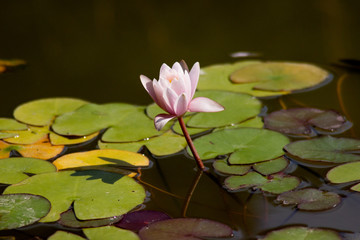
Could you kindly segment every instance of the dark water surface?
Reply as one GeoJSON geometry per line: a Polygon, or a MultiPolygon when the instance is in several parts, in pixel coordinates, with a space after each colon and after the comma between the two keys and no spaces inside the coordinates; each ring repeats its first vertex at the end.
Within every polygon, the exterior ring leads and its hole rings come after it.
{"type": "MultiPolygon", "coordinates": [[[[183,58],[191,65],[198,60],[202,66],[218,63],[236,61],[228,55],[238,51],[261,52],[263,59],[312,62],[327,68],[336,76],[330,84],[313,91],[280,97],[288,107],[308,106],[326,109],[334,109],[342,113],[355,125],[341,136],[360,138],[360,116],[359,112],[360,94],[360,72],[332,65],[342,58],[360,59],[360,1],[347,0],[213,1],[208,0],[192,1],[148,1],[136,0],[127,2],[111,0],[73,1],[55,1],[15,0],[0,2],[0,59],[19,58],[29,62],[25,69],[1,75],[0,117],[11,117],[15,107],[27,101],[48,97],[65,96],[84,99],[96,103],[123,102],[145,105],[152,101],[140,84],[139,75],[143,74],[157,79],[160,66],[163,62],[170,64],[183,58]]],[[[202,176],[186,212],[186,216],[213,219],[227,224],[236,230],[239,239],[253,238],[271,229],[292,224],[330,228],[340,231],[360,232],[359,218],[360,212],[360,194],[343,191],[340,187],[325,185],[323,178],[328,168],[304,167],[294,165],[289,167],[295,176],[302,176],[302,186],[310,186],[339,193],[344,197],[341,205],[331,210],[316,213],[295,211],[293,207],[284,207],[274,203],[275,197],[247,191],[231,194],[222,189],[215,180],[206,175],[202,176]]],[[[151,195],[151,200],[145,204],[147,209],[164,211],[173,217],[183,217],[184,200],[196,176],[193,160],[181,154],[166,158],[153,159],[153,167],[143,172],[142,180],[174,194],[170,195],[150,187],[146,188],[151,195]]],[[[30,238],[28,234],[46,237],[56,230],[57,224],[43,224],[38,227],[28,227],[20,231],[2,231],[0,235],[18,235],[20,239],[30,238]]],[[[269,112],[282,108],[279,99],[262,100],[269,112]]]]}

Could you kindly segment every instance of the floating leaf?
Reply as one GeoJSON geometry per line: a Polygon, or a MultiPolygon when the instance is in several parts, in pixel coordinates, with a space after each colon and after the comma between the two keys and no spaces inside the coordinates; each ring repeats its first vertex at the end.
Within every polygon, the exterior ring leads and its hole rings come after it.
{"type": "MultiPolygon", "coordinates": [[[[360,179],[360,162],[350,162],[352,163],[347,163],[333,168],[328,172],[326,176],[329,181],[333,183],[345,183],[355,181],[359,181],[360,179]]],[[[356,184],[350,189],[352,190],[360,192],[360,185],[356,184]]]]}
{"type": "Polygon", "coordinates": [[[287,192],[282,194],[277,197],[277,201],[281,202],[285,205],[297,205],[298,209],[302,210],[319,211],[330,209],[335,207],[341,202],[341,198],[338,194],[331,192],[327,192],[321,191],[317,189],[311,188],[307,188],[296,191],[287,192]]]}
{"type": "Polygon", "coordinates": [[[319,84],[330,78],[330,74],[326,71],[314,65],[302,63],[280,62],[267,62],[265,63],[261,63],[249,65],[238,70],[232,73],[230,77],[231,81],[235,83],[256,83],[253,87],[254,90],[276,91],[291,91],[305,89],[319,84]]]}
{"type": "Polygon", "coordinates": [[[225,110],[220,112],[208,113],[198,113],[193,115],[187,123],[188,127],[209,128],[220,127],[229,125],[239,123],[256,116],[260,113],[261,107],[261,102],[255,98],[249,95],[245,94],[228,92],[218,91],[201,91],[196,93],[196,97],[206,97],[211,99],[215,101],[224,106],[225,110]]]}
{"type": "Polygon", "coordinates": [[[77,137],[68,138],[57,134],[53,132],[50,132],[49,137],[50,140],[53,145],[70,145],[84,143],[88,141],[90,141],[97,137],[99,134],[99,132],[96,132],[92,134],[79,137],[75,138],[77,137]]]}
{"type": "Polygon", "coordinates": [[[77,99],[67,98],[49,98],[47,99],[42,99],[28,102],[17,107],[14,112],[14,116],[18,121],[26,123],[31,125],[40,126],[50,125],[54,118],[64,113],[72,111],[78,108],[86,103],[85,101],[77,99]]]}
{"type": "Polygon", "coordinates": [[[17,121],[13,119],[7,118],[0,118],[0,130],[26,130],[28,125],[20,123],[17,121]]]}
{"type": "Polygon", "coordinates": [[[285,146],[285,150],[290,154],[299,158],[307,160],[325,162],[337,163],[341,163],[353,161],[360,160],[360,156],[354,152],[360,150],[360,140],[353,139],[347,138],[336,138],[329,136],[322,137],[308,140],[304,140],[293,142],[285,146]]]}
{"type": "Polygon", "coordinates": [[[272,175],[265,177],[255,172],[250,172],[245,175],[241,176],[231,176],[225,179],[225,187],[231,190],[238,190],[242,188],[258,188],[263,191],[275,194],[278,194],[292,190],[300,184],[300,180],[296,177],[288,175],[284,175],[278,174],[272,175]]]}
{"type": "Polygon", "coordinates": [[[314,136],[318,133],[322,133],[335,134],[343,132],[351,127],[352,124],[348,122],[345,118],[338,113],[334,111],[330,110],[322,110],[314,108],[297,108],[293,109],[283,110],[273,112],[264,118],[265,127],[269,129],[281,132],[286,134],[303,135],[314,136]]]}
{"type": "Polygon", "coordinates": [[[125,229],[131,230],[136,232],[140,230],[142,228],[152,223],[169,219],[171,218],[166,214],[162,212],[149,210],[139,210],[141,211],[136,211],[125,214],[121,220],[117,223],[116,222],[115,226],[125,229]]]}
{"type": "Polygon", "coordinates": [[[139,235],[142,240],[159,240],[180,239],[187,240],[202,239],[207,237],[211,238],[232,237],[232,229],[226,225],[221,223],[210,220],[205,219],[187,218],[178,218],[176,219],[172,219],[156,222],[149,225],[145,227],[140,230],[139,235]]]}
{"type": "MultiPolygon", "coordinates": [[[[229,164],[251,164],[276,158],[283,155],[282,148],[289,142],[288,138],[281,134],[270,130],[251,128],[239,128],[237,129],[228,129],[217,131],[194,140],[194,145],[198,152],[201,159],[210,159],[222,155],[232,153],[228,160],[229,164]]],[[[190,155],[190,151],[188,148],[188,152],[190,155]]]]}
{"type": "Polygon", "coordinates": [[[51,172],[56,172],[56,167],[52,163],[38,159],[32,158],[21,158],[15,157],[13,158],[0,159],[0,183],[5,184],[14,184],[19,182],[29,177],[29,175],[51,172]]]}
{"type": "Polygon", "coordinates": [[[53,158],[60,154],[64,150],[64,146],[63,145],[55,146],[49,143],[47,139],[46,139],[30,145],[23,145],[9,144],[2,141],[0,141],[0,158],[6,158],[10,156],[10,151],[14,150],[18,152],[24,157],[43,159],[45,160],[53,158]]]}
{"type": "Polygon", "coordinates": [[[11,138],[15,136],[17,135],[14,133],[4,132],[0,132],[0,139],[11,138]]]}
{"type": "Polygon", "coordinates": [[[61,213],[67,210],[74,201],[74,210],[77,218],[81,220],[104,218],[121,215],[129,211],[138,205],[142,203],[145,197],[145,192],[142,186],[130,177],[114,173],[92,170],[94,171],[64,171],[52,173],[46,173],[30,177],[15,185],[10,186],[4,190],[4,194],[15,193],[29,193],[43,196],[50,200],[52,206],[51,210],[47,216],[40,221],[45,222],[49,222],[58,220],[61,213]]]}
{"type": "Polygon", "coordinates": [[[82,238],[82,237],[72,233],[68,232],[66,232],[58,230],[46,240],[85,240],[85,238],[82,238]]]}
{"type": "Polygon", "coordinates": [[[59,221],[60,224],[67,227],[76,228],[83,228],[96,227],[109,225],[117,222],[123,217],[121,216],[116,216],[108,218],[103,219],[87,220],[82,221],[77,219],[72,209],[65,212],[60,215],[61,217],[59,221]]]}
{"type": "Polygon", "coordinates": [[[251,168],[251,165],[229,165],[227,161],[225,160],[218,160],[213,163],[213,165],[214,169],[219,172],[224,174],[237,175],[243,175],[247,173],[248,173],[251,168]]]}
{"type": "Polygon", "coordinates": [[[287,94],[290,92],[286,92],[262,91],[253,89],[257,83],[239,84],[235,84],[230,81],[230,75],[235,71],[244,67],[260,63],[260,61],[242,61],[232,64],[224,64],[212,65],[201,69],[202,73],[200,76],[197,89],[200,90],[219,90],[236,92],[247,93],[254,96],[260,97],[273,96],[287,94]]]}
{"type": "Polygon", "coordinates": [[[113,165],[130,168],[135,168],[149,165],[149,160],[146,156],[132,152],[120,150],[108,149],[104,149],[102,150],[95,150],[83,152],[79,152],[65,155],[55,160],[53,163],[59,170],[70,168],[74,168],[87,166],[108,165],[113,165]]]}
{"type": "Polygon", "coordinates": [[[9,229],[13,229],[32,224],[32,223],[36,222],[43,217],[49,212],[50,208],[50,202],[46,199],[40,196],[33,195],[27,194],[11,194],[7,195],[0,195],[0,230],[9,229]]]}
{"type": "MultiPolygon", "coordinates": [[[[190,135],[194,135],[202,132],[210,130],[212,128],[198,128],[190,127],[188,126],[187,128],[188,132],[190,135]]],[[[174,125],[172,126],[172,130],[176,133],[182,135],[183,135],[183,133],[179,123],[179,121],[175,121],[174,125]]],[[[185,116],[187,117],[183,117],[183,119],[186,126],[190,118],[190,116],[185,116]]]]}
{"type": "Polygon", "coordinates": [[[290,240],[288,239],[297,240],[341,240],[340,236],[335,232],[331,230],[320,229],[301,227],[288,227],[279,230],[273,231],[267,234],[265,238],[261,239],[264,240],[290,240]]]}
{"type": "Polygon", "coordinates": [[[290,162],[286,159],[282,157],[280,157],[275,159],[263,162],[257,163],[254,164],[253,167],[254,170],[262,174],[263,175],[268,175],[280,172],[284,170],[285,170],[289,163],[290,162]]]}
{"type": "Polygon", "coordinates": [[[172,154],[176,153],[180,151],[186,147],[187,143],[184,137],[176,134],[171,131],[168,131],[163,134],[159,136],[151,138],[148,140],[135,142],[125,143],[106,143],[99,141],[98,145],[100,149],[116,149],[129,151],[136,152],[140,150],[145,145],[153,155],[159,156],[163,156],[172,154]]]}
{"type": "Polygon", "coordinates": [[[108,239],[115,239],[134,240],[140,240],[140,239],[137,234],[133,232],[128,230],[122,229],[112,226],[104,226],[106,227],[89,228],[83,229],[84,234],[86,235],[89,240],[108,239]]]}

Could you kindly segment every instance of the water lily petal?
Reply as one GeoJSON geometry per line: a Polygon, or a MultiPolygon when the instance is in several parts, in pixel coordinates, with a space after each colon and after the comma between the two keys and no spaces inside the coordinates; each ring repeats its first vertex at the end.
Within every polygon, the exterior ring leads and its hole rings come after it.
{"type": "Polygon", "coordinates": [[[190,102],[188,109],[191,112],[216,112],[223,111],[224,109],[224,107],[216,102],[208,98],[203,97],[199,97],[194,99],[190,102]]]}
{"type": "Polygon", "coordinates": [[[188,99],[192,99],[193,96],[191,95],[193,94],[192,89],[190,77],[188,72],[186,70],[184,74],[184,80],[183,78],[185,87],[185,92],[187,96],[188,97],[190,98],[188,99]]]}
{"type": "Polygon", "coordinates": [[[160,114],[155,117],[154,122],[155,127],[159,132],[166,124],[166,123],[175,117],[176,117],[176,116],[168,114],[160,114]]]}
{"type": "Polygon", "coordinates": [[[156,97],[157,98],[153,100],[162,108],[162,109],[166,111],[166,106],[165,102],[163,98],[164,88],[159,84],[157,80],[154,79],[153,82],[153,87],[156,97]]]}
{"type": "Polygon", "coordinates": [[[181,65],[177,62],[175,62],[172,67],[172,69],[176,70],[178,73],[184,73],[184,70],[181,65]]]}
{"type": "Polygon", "coordinates": [[[175,104],[175,110],[176,116],[181,116],[187,111],[188,107],[188,102],[187,97],[185,93],[184,93],[180,95],[177,100],[175,104]]]}
{"type": "Polygon", "coordinates": [[[172,112],[169,113],[174,114],[175,114],[175,105],[178,98],[178,96],[175,91],[170,88],[167,88],[166,91],[166,96],[168,100],[168,103],[172,112]]]}
{"type": "Polygon", "coordinates": [[[147,77],[143,75],[140,75],[141,82],[143,86],[155,102],[157,101],[156,95],[154,90],[152,80],[147,77]]]}
{"type": "Polygon", "coordinates": [[[191,90],[192,90],[190,98],[192,99],[193,97],[198,83],[200,71],[200,67],[199,62],[196,62],[193,66],[189,73],[191,84],[191,90]]]}
{"type": "Polygon", "coordinates": [[[170,70],[170,68],[167,64],[163,63],[160,69],[160,73],[159,76],[163,75],[165,73],[170,70]]]}
{"type": "Polygon", "coordinates": [[[171,88],[175,91],[177,95],[181,95],[181,94],[186,92],[185,84],[184,81],[184,77],[182,77],[176,80],[173,80],[170,85],[170,89],[171,88]]]}

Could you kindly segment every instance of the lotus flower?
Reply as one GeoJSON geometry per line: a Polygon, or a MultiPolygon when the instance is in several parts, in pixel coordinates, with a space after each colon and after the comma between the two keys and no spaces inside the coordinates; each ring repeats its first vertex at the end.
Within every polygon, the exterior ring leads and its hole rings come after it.
{"type": "Polygon", "coordinates": [[[201,97],[193,98],[199,80],[200,66],[198,62],[194,64],[190,72],[182,67],[180,63],[175,62],[171,68],[167,65],[165,63],[161,66],[159,80],[152,80],[143,75],[140,76],[141,82],[146,90],[159,107],[160,107],[169,114],[160,114],[155,117],[154,122],[156,130],[161,130],[167,122],[174,118],[183,116],[187,111],[194,112],[216,112],[224,110],[224,107],[209,98],[201,97]]]}

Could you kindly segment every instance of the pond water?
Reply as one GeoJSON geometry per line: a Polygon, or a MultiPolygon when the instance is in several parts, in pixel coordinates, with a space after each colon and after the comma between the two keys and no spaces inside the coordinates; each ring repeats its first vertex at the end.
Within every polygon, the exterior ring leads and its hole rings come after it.
{"type": "MultiPolygon", "coordinates": [[[[229,54],[240,51],[259,52],[259,59],[308,62],[317,64],[335,75],[332,81],[318,89],[272,98],[262,98],[263,111],[269,113],[285,108],[306,107],[336,110],[353,123],[352,128],[336,136],[360,139],[360,116],[358,110],[360,99],[360,75],[359,66],[342,65],[339,59],[360,59],[360,32],[356,31],[360,23],[358,12],[360,3],[353,1],[276,1],[265,1],[258,3],[243,1],[223,3],[211,1],[151,3],[141,0],[126,4],[111,0],[80,2],[66,1],[61,3],[37,1],[4,1],[0,10],[1,49],[0,59],[20,58],[27,62],[26,68],[1,74],[2,90],[0,117],[12,117],[13,110],[20,104],[37,99],[62,96],[82,99],[95,103],[122,102],[141,105],[151,104],[151,100],[141,85],[138,76],[142,74],[157,78],[159,66],[164,62],[169,64],[184,59],[191,65],[198,60],[202,66],[240,60],[231,58],[229,54]]],[[[185,151],[167,157],[154,157],[146,148],[140,151],[151,159],[151,167],[142,170],[141,179],[147,192],[147,199],[143,205],[143,209],[163,211],[174,218],[186,216],[216,220],[230,226],[234,231],[235,239],[255,239],[271,230],[292,225],[300,225],[315,228],[328,228],[340,232],[358,233],[360,229],[357,219],[360,213],[360,193],[348,190],[353,184],[331,185],[324,177],[334,165],[302,163],[292,160],[286,172],[303,180],[298,188],[312,187],[337,193],[342,197],[342,202],[335,208],[324,211],[301,211],[291,206],[283,206],[275,201],[276,195],[249,190],[231,192],[222,187],[225,177],[215,173],[212,167],[213,160],[204,162],[211,172],[198,177],[194,161],[185,151]],[[198,180],[189,203],[187,197],[198,180]]],[[[83,235],[80,230],[64,227],[56,223],[37,223],[20,229],[0,231],[0,236],[14,236],[18,239],[45,239],[59,229],[83,235]]],[[[95,149],[97,142],[93,141],[84,147],[68,149],[66,153],[95,149]]],[[[290,138],[294,142],[300,138],[290,138]]],[[[2,185],[3,190],[8,186],[2,185]]]]}

